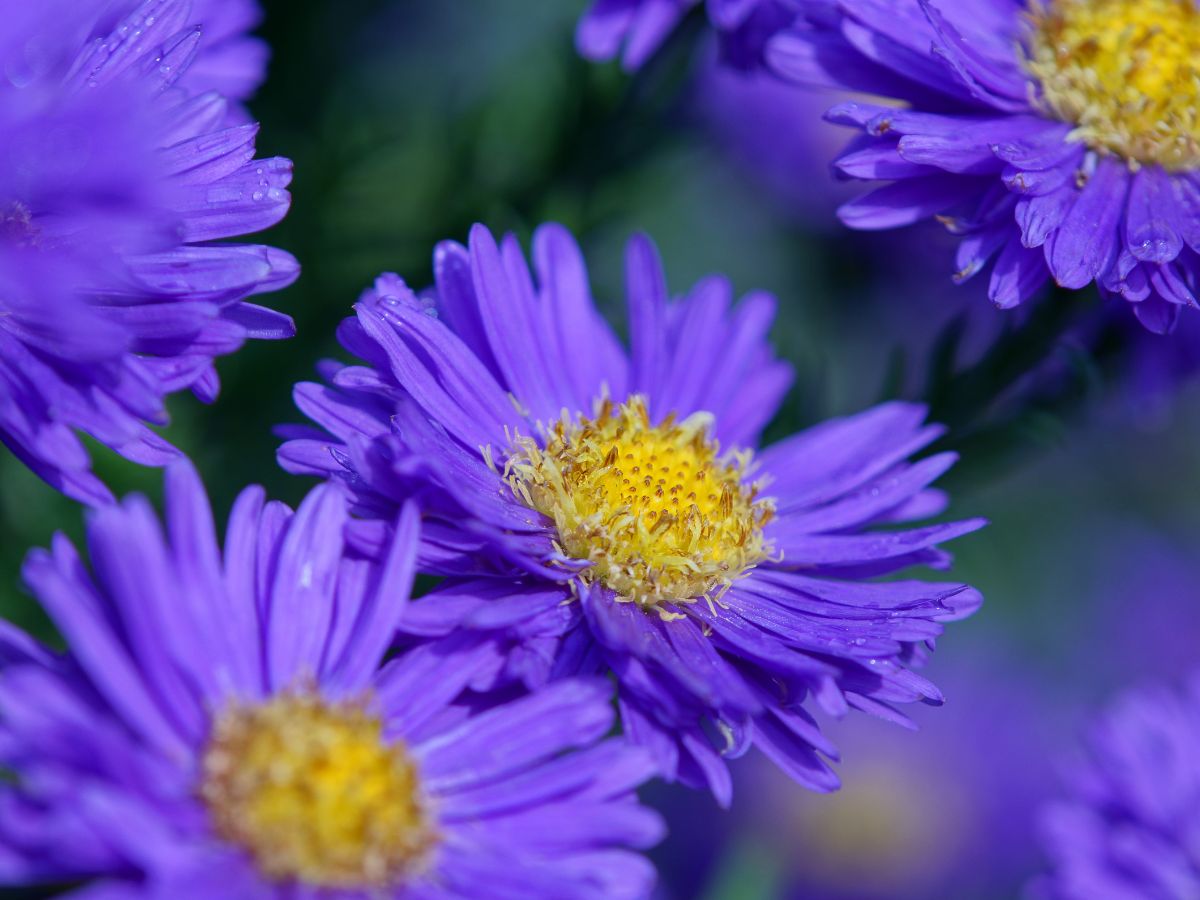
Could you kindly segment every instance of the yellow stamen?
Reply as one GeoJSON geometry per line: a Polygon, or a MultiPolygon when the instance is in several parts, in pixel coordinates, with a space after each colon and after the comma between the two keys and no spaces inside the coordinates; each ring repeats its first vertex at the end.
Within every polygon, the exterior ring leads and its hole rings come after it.
{"type": "Polygon", "coordinates": [[[1200,9],[1194,0],[1049,0],[1048,4],[1034,3],[1030,16],[1032,27],[1027,65],[1041,85],[1042,100],[1055,117],[1077,126],[1071,136],[1100,152],[1118,155],[1135,169],[1142,165],[1159,165],[1172,171],[1200,168],[1200,9]]]}
{"type": "Polygon", "coordinates": [[[401,745],[383,741],[381,720],[358,702],[329,703],[309,691],[288,692],[258,705],[231,704],[217,716],[203,759],[201,792],[219,836],[248,850],[266,878],[332,888],[383,887],[419,869],[435,838],[419,799],[416,769],[401,745]]]}
{"type": "Polygon", "coordinates": [[[701,598],[717,599],[734,579],[771,555],[762,531],[773,515],[773,501],[758,498],[761,485],[747,482],[750,453],[722,453],[710,434],[711,416],[700,412],[679,423],[671,416],[658,425],[651,425],[644,398],[635,396],[617,406],[606,400],[598,402],[594,418],[562,419],[549,430],[543,445],[529,438],[516,438],[504,472],[516,498],[554,520],[565,554],[590,562],[583,579],[603,583],[623,601],[635,602],[670,619],[673,615],[660,604],[694,602],[701,598]]]}

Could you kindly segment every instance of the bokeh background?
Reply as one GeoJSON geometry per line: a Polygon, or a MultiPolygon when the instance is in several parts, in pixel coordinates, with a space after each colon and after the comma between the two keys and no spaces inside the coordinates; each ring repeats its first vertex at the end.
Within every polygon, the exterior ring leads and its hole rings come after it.
{"type": "MultiPolygon", "coordinates": [[[[416,287],[429,283],[432,247],[442,238],[463,239],[475,220],[525,237],[542,220],[562,221],[581,237],[599,302],[620,322],[623,243],[639,229],[655,237],[676,291],[711,271],[726,273],[739,290],[769,289],[781,300],[776,345],[797,368],[797,386],[771,433],[778,434],[891,397],[923,399],[951,429],[942,445],[964,453],[949,481],[955,515],[987,515],[993,527],[957,543],[957,577],[981,587],[988,601],[976,618],[951,628],[929,669],[950,699],[944,708],[916,710],[918,733],[863,718],[828,725],[843,752],[845,791],[825,798],[806,794],[751,758],[740,764],[734,812],[721,812],[709,798],[659,786],[648,793],[671,816],[672,835],[657,852],[663,898],[1011,898],[1040,866],[1034,825],[1039,801],[1053,793],[1082,722],[1114,689],[1150,678],[1181,678],[1200,656],[1200,392],[1185,378],[1197,332],[1152,339],[1090,295],[1050,296],[1030,310],[1004,314],[989,307],[981,285],[950,286],[950,245],[935,229],[887,235],[852,234],[832,214],[843,192],[827,163],[843,136],[819,116],[835,100],[747,80],[718,68],[697,16],[637,78],[577,58],[571,36],[584,0],[263,0],[274,64],[253,109],[263,124],[260,152],[290,156],[296,163],[293,211],[269,238],[301,258],[304,277],[270,302],[295,316],[300,335],[289,343],[252,345],[220,364],[224,393],[212,408],[176,397],[169,436],[195,459],[223,516],[237,491],[251,481],[294,503],[309,486],[275,467],[273,425],[298,420],[289,391],[322,357],[339,355],[333,329],[377,273],[395,270],[416,287]]],[[[22,557],[58,529],[79,537],[81,512],[4,456],[0,458],[0,613],[55,641],[18,581],[22,557]]],[[[97,469],[115,490],[159,496],[160,477],[96,448],[97,469]]]]}

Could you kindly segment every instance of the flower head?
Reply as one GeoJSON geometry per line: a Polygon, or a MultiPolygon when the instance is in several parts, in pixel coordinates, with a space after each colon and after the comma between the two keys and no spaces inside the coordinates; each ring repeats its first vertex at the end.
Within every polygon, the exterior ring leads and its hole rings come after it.
{"type": "Polygon", "coordinates": [[[775,71],[797,81],[837,85],[902,102],[902,107],[850,102],[829,112],[831,119],[863,133],[836,164],[848,177],[891,182],[842,207],[842,220],[855,228],[888,229],[935,216],[961,238],[954,276],[960,283],[992,265],[989,295],[997,305],[1008,308],[1031,298],[1051,277],[1065,288],[1080,289],[1094,282],[1105,296],[1123,296],[1150,330],[1168,332],[1184,307],[1195,306],[1200,268],[1200,180],[1200,121],[1197,117],[1200,10],[1193,0],[971,0],[907,0],[889,5],[872,0],[813,2],[806,23],[774,38],[767,54],[775,71]]]}
{"type": "Polygon", "coordinates": [[[1043,839],[1053,870],[1038,886],[1038,895],[1067,900],[1097,897],[1188,897],[1200,893],[1200,859],[1196,857],[1195,839],[1200,830],[1200,770],[1197,766],[1197,749],[1200,745],[1200,680],[1194,677],[1187,688],[1178,692],[1160,687],[1132,691],[1123,696],[1093,727],[1087,736],[1087,758],[1073,769],[1071,798],[1047,807],[1042,822],[1043,839]]]}
{"type": "Polygon", "coordinates": [[[613,722],[609,688],[600,680],[566,680],[508,704],[466,695],[464,689],[496,665],[496,649],[469,633],[425,645],[383,663],[412,582],[418,523],[413,507],[403,508],[382,559],[371,561],[345,547],[347,508],[340,492],[326,485],[313,492],[295,513],[251,488],[234,503],[223,552],[218,548],[204,491],[187,463],[168,468],[166,532],[140,497],[94,511],[88,523],[91,573],[64,537],[27,560],[25,579],[69,643],[70,654],[59,657],[10,627],[0,628],[0,809],[0,883],[101,879],[96,889],[128,897],[202,896],[291,898],[302,894],[354,898],[511,896],[636,897],[647,895],[654,876],[646,860],[624,848],[656,841],[661,822],[637,803],[633,790],[654,771],[649,758],[619,739],[604,740],[613,722]]]}
{"type": "Polygon", "coordinates": [[[756,293],[734,306],[730,285],[719,276],[703,280],[680,302],[671,302],[654,248],[644,237],[631,242],[628,258],[631,350],[625,351],[593,306],[581,253],[565,229],[547,224],[534,237],[535,280],[514,237],[497,242],[482,225],[473,230],[469,248],[446,242],[435,253],[436,286],[430,297],[417,297],[395,276],[383,276],[340,330],[341,343],[369,365],[325,368],[332,386],[300,385],[296,401],[323,429],[291,428],[280,459],[289,470],[331,477],[350,492],[360,515],[352,540],[367,554],[384,542],[395,510],[405,497],[418,496],[427,517],[421,564],[453,580],[412,606],[401,627],[426,638],[463,629],[501,635],[511,649],[499,678],[534,686],[571,673],[612,670],[619,681],[624,729],[633,739],[651,747],[667,777],[709,787],[725,802],[731,789],[724,760],[756,745],[807,787],[829,791],[837,781],[818,753],[835,754],[807,711],[811,705],[838,716],[853,706],[902,720],[892,702],[941,702],[936,688],[910,670],[945,623],[973,612],[980,597],[966,585],[873,579],[915,564],[947,564],[938,544],[979,527],[979,521],[882,529],[941,512],[945,498],[928,486],[954,462],[950,453],[907,462],[940,435],[920,407],[897,403],[822,425],[760,451],[757,441],[793,378],[766,343],[775,303],[756,293]]]}
{"type": "Polygon", "coordinates": [[[75,432],[83,431],[138,463],[161,464],[176,452],[146,426],[165,422],[164,397],[185,388],[210,401],[219,390],[213,359],[236,350],[247,338],[280,338],[292,334],[290,318],[246,301],[252,295],[279,289],[292,281],[299,270],[293,257],[272,247],[219,242],[274,225],[288,210],[291,163],[283,159],[254,160],[255,124],[227,125],[228,103],[219,93],[193,91],[187,75],[204,43],[185,0],[145,0],[108,32],[97,31],[112,6],[96,1],[0,4],[7,22],[0,60],[7,77],[0,86],[0,242],[0,439],[44,479],[76,498],[95,504],[112,498],[90,471],[89,459],[75,432]]]}
{"type": "MultiPolygon", "coordinates": [[[[620,56],[626,70],[636,70],[645,64],[659,49],[683,19],[702,0],[595,0],[578,25],[576,41],[580,54],[592,60],[609,60],[620,56]]],[[[705,0],[709,21],[719,34],[723,59],[737,67],[747,69],[761,66],[763,48],[768,38],[788,25],[797,15],[796,0],[705,0]]]]}

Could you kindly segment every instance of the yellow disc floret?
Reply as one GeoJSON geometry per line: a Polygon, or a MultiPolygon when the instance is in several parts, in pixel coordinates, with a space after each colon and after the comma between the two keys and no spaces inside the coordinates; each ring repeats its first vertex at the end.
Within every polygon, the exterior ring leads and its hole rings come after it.
{"type": "Polygon", "coordinates": [[[386,886],[419,867],[434,838],[419,799],[416,770],[401,745],[384,741],[382,722],[360,702],[331,703],[308,691],[288,692],[261,704],[230,705],[217,717],[203,759],[201,792],[218,836],[247,849],[266,878],[332,888],[365,888],[386,886]]]}
{"type": "Polygon", "coordinates": [[[1120,156],[1133,167],[1156,164],[1173,171],[1200,168],[1200,9],[1194,0],[1051,0],[1032,5],[1028,68],[1040,83],[1043,101],[1057,118],[1077,126],[1072,136],[1096,150],[1120,156]]]}
{"type": "Polygon", "coordinates": [[[762,530],[773,515],[773,502],[758,497],[760,485],[749,482],[750,453],[723,453],[711,435],[712,416],[700,412],[678,422],[672,417],[652,426],[644,398],[636,396],[619,405],[601,400],[593,418],[563,418],[548,431],[543,442],[518,437],[504,474],[516,497],[555,521],[561,550],[569,557],[590,562],[582,578],[604,584],[620,598],[672,617],[660,604],[715,599],[737,578],[771,554],[762,530]]]}

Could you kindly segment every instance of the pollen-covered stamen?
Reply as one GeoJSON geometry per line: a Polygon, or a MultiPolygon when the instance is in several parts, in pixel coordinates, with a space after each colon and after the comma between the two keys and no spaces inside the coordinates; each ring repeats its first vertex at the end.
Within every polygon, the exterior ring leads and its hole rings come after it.
{"type": "Polygon", "coordinates": [[[1027,67],[1040,83],[1042,100],[1056,117],[1076,126],[1072,136],[1100,152],[1119,155],[1133,167],[1156,164],[1173,171],[1200,169],[1200,9],[1194,0],[1051,0],[1032,5],[1027,67]]]}
{"type": "Polygon", "coordinates": [[[247,849],[266,878],[332,888],[384,887],[420,867],[435,838],[420,801],[417,773],[402,745],[384,741],[382,721],[359,702],[332,703],[307,690],[282,694],[260,704],[231,704],[216,717],[202,765],[201,793],[218,836],[247,849]]]}
{"type": "Polygon", "coordinates": [[[606,399],[598,403],[594,418],[563,419],[550,428],[542,445],[530,438],[517,438],[504,472],[516,497],[554,520],[563,552],[591,564],[582,577],[605,584],[621,599],[654,609],[663,603],[685,603],[718,596],[728,585],[771,554],[762,530],[773,515],[773,502],[758,497],[760,485],[748,482],[749,453],[722,453],[710,435],[711,416],[700,412],[678,423],[672,417],[652,426],[644,398],[635,396],[619,406],[606,399]]]}

